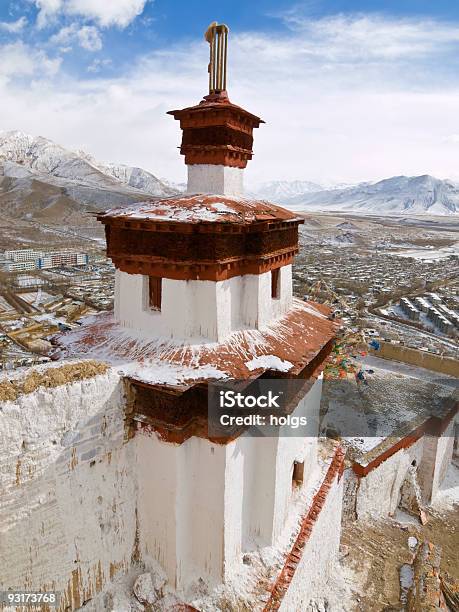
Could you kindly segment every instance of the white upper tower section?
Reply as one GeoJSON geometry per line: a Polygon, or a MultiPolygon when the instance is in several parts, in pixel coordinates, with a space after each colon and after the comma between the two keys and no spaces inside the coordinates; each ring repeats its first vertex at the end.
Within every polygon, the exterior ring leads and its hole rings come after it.
{"type": "Polygon", "coordinates": [[[188,179],[187,194],[216,194],[240,197],[243,193],[243,173],[248,161],[252,158],[253,132],[263,121],[258,117],[231,103],[226,90],[227,76],[227,47],[228,27],[223,24],[212,23],[206,31],[205,38],[210,45],[209,78],[209,93],[198,105],[180,110],[170,111],[174,118],[180,121],[180,126],[183,131],[181,150],[188,168],[188,179]]]}
{"type": "Polygon", "coordinates": [[[192,194],[216,194],[234,196],[242,196],[244,192],[244,185],[243,181],[244,169],[236,167],[231,167],[223,165],[201,164],[196,164],[192,165],[188,165],[188,172],[187,193],[192,194]]]}
{"type": "Polygon", "coordinates": [[[152,308],[149,302],[149,277],[141,274],[130,274],[117,270],[115,288],[115,319],[125,327],[152,335],[178,340],[212,341],[223,342],[232,332],[248,329],[262,329],[287,312],[292,306],[292,265],[287,265],[279,268],[277,281],[278,287],[276,296],[272,297],[272,272],[239,276],[221,281],[210,281],[162,279],[161,308],[152,308]]]}
{"type": "Polygon", "coordinates": [[[106,226],[108,253],[117,268],[115,290],[115,318],[121,325],[151,336],[182,340],[223,342],[232,332],[250,329],[263,329],[292,308],[292,262],[297,250],[299,218],[292,213],[269,203],[240,198],[214,195],[194,195],[139,204],[106,212],[98,217],[106,226]]]}
{"type": "Polygon", "coordinates": [[[227,25],[212,23],[204,35],[210,46],[209,93],[198,105],[169,112],[179,122],[183,133],[180,150],[188,169],[188,193],[180,198],[141,203],[132,207],[110,211],[98,217],[107,227],[108,254],[116,265],[115,317],[123,326],[154,336],[182,340],[223,342],[232,332],[248,329],[261,329],[286,313],[292,307],[292,260],[297,251],[299,217],[270,203],[243,199],[243,172],[252,155],[253,131],[263,122],[260,118],[230,102],[226,90],[227,25]]]}

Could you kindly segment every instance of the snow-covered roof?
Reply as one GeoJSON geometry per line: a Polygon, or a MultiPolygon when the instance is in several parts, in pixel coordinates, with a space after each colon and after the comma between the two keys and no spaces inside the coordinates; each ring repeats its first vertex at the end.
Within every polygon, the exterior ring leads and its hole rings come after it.
{"type": "Polygon", "coordinates": [[[278,206],[265,201],[239,197],[231,197],[219,195],[207,195],[199,194],[155,200],[142,201],[131,205],[113,208],[98,215],[98,219],[102,221],[115,218],[119,218],[127,220],[150,220],[155,222],[198,223],[225,223],[248,224],[258,222],[303,220],[297,215],[278,206]]]}
{"type": "Polygon", "coordinates": [[[246,117],[251,119],[256,126],[261,123],[265,123],[261,118],[249,112],[243,108],[231,102],[227,96],[228,95],[217,94],[219,95],[208,96],[203,99],[200,103],[186,108],[168,111],[167,114],[171,115],[175,118],[180,119],[185,116],[190,116],[204,112],[226,109],[243,115],[246,117]]]}
{"type": "Polygon", "coordinates": [[[181,342],[165,338],[143,335],[118,324],[111,314],[104,313],[90,318],[86,324],[59,337],[62,357],[89,357],[107,362],[117,367],[126,376],[151,384],[167,385],[186,388],[198,382],[222,379],[248,379],[257,377],[267,370],[285,372],[294,375],[302,371],[335,335],[337,324],[327,318],[324,307],[295,300],[293,308],[285,315],[263,330],[244,330],[233,332],[223,343],[209,342],[193,344],[188,341],[181,342]]]}

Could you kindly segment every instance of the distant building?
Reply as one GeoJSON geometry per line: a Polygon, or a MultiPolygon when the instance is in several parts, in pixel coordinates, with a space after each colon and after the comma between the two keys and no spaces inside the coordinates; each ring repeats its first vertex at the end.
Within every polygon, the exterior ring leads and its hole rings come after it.
{"type": "Polygon", "coordinates": [[[22,249],[20,250],[9,250],[4,252],[4,257],[15,262],[23,262],[28,261],[32,262],[37,260],[38,258],[43,256],[43,252],[30,249],[22,249]]]}
{"type": "Polygon", "coordinates": [[[420,313],[418,309],[412,303],[409,299],[403,297],[400,301],[400,306],[406,316],[411,320],[418,321],[420,317],[420,313]]]}
{"type": "Polygon", "coordinates": [[[85,266],[89,264],[89,257],[87,253],[70,251],[71,250],[53,251],[38,251],[31,249],[25,249],[21,250],[12,250],[4,252],[4,257],[7,261],[4,265],[4,269],[8,272],[21,271],[25,271],[37,269],[47,269],[68,266],[85,266]]]}
{"type": "Polygon", "coordinates": [[[13,260],[6,263],[4,267],[5,271],[9,272],[22,271],[28,271],[36,269],[36,265],[35,261],[19,260],[13,260]]]}
{"type": "Polygon", "coordinates": [[[15,279],[15,285],[22,288],[27,287],[35,287],[40,286],[45,284],[44,280],[38,276],[25,275],[19,274],[15,279]]]}
{"type": "Polygon", "coordinates": [[[68,251],[61,252],[49,253],[38,259],[37,266],[40,269],[46,269],[67,266],[73,266],[88,265],[89,261],[89,257],[86,253],[66,252],[68,251]]]}

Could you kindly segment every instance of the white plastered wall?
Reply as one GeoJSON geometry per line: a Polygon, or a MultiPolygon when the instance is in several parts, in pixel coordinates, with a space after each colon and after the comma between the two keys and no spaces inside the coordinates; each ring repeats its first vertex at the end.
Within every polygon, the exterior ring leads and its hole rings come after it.
{"type": "Polygon", "coordinates": [[[21,590],[58,591],[62,594],[61,608],[77,609],[99,592],[117,575],[129,569],[135,548],[136,524],[136,481],[134,445],[124,441],[124,402],[123,389],[119,376],[112,372],[53,388],[39,388],[32,393],[20,395],[16,400],[1,402],[0,422],[0,591],[15,587],[21,590]]]}
{"type": "Polygon", "coordinates": [[[433,501],[446,474],[447,468],[452,459],[453,449],[453,423],[452,421],[441,437],[425,435],[408,448],[402,448],[371,471],[365,476],[358,479],[356,497],[356,518],[361,519],[386,517],[395,513],[400,500],[400,491],[410,466],[414,461],[417,466],[417,476],[424,502],[429,504],[433,501]]]}
{"type": "MultiPolygon", "coordinates": [[[[288,612],[308,610],[333,609],[324,603],[324,600],[336,600],[336,595],[330,591],[331,580],[337,571],[341,531],[340,525],[342,509],[343,489],[343,477],[339,481],[337,476],[328,493],[324,506],[320,512],[302,552],[302,557],[291,582],[279,608],[280,612],[288,612]]],[[[339,604],[334,609],[340,609],[339,604]]]]}
{"type": "Polygon", "coordinates": [[[448,467],[453,459],[454,435],[454,420],[452,420],[445,431],[443,433],[437,440],[437,449],[433,482],[432,491],[432,501],[434,500],[442,484],[447,472],[448,467]]]}
{"type": "Polygon", "coordinates": [[[145,435],[140,433],[136,435],[139,487],[138,513],[142,559],[148,565],[150,561],[158,561],[167,573],[170,583],[177,589],[182,592],[201,577],[211,586],[217,586],[223,579],[224,511],[224,502],[226,447],[213,444],[206,440],[194,437],[178,446],[159,440],[155,434],[145,435]]]}
{"type": "Polygon", "coordinates": [[[244,170],[236,167],[229,167],[222,165],[195,164],[187,166],[188,170],[188,177],[187,192],[190,194],[209,194],[233,196],[241,196],[244,191],[243,178],[244,170]]]}
{"type": "Polygon", "coordinates": [[[306,416],[308,424],[307,432],[300,437],[291,437],[285,432],[286,426],[281,428],[276,465],[275,503],[273,517],[273,527],[272,540],[276,541],[281,532],[288,515],[290,501],[292,494],[292,486],[293,466],[295,461],[304,462],[304,477],[303,486],[307,485],[308,481],[317,459],[317,448],[319,416],[323,377],[322,373],[311,389],[299,404],[294,413],[297,416],[306,416]]]}
{"type": "Polygon", "coordinates": [[[277,541],[288,517],[293,495],[292,480],[294,461],[304,462],[305,466],[303,486],[307,486],[310,477],[314,470],[317,457],[317,416],[320,409],[322,377],[313,386],[294,411],[293,416],[306,416],[311,425],[306,434],[303,427],[301,436],[295,437],[286,433],[286,427],[280,428],[280,435],[276,437],[256,438],[243,436],[228,447],[228,454],[226,505],[227,515],[232,517],[231,522],[238,527],[232,531],[226,550],[227,568],[231,570],[231,559],[235,559],[239,551],[249,551],[261,546],[271,546],[277,541]],[[241,501],[240,485],[243,481],[241,501]]]}
{"type": "Polygon", "coordinates": [[[446,475],[446,471],[453,458],[454,442],[454,420],[451,420],[448,426],[441,436],[424,436],[424,444],[422,462],[419,469],[419,478],[424,500],[427,504],[433,502],[446,475]]]}
{"type": "MultiPolygon", "coordinates": [[[[154,434],[138,433],[136,437],[139,486],[138,518],[142,558],[146,563],[156,560],[164,567],[171,584],[184,593],[201,578],[211,586],[216,586],[239,571],[242,554],[258,545],[267,546],[274,545],[287,518],[292,497],[292,470],[294,460],[305,462],[305,485],[316,461],[316,437],[311,430],[311,437],[261,438],[243,436],[225,446],[214,444],[205,439],[191,438],[178,447],[162,441],[154,434]]],[[[294,415],[314,415],[319,409],[321,383],[319,379],[295,411],[294,415]]]]}
{"type": "Polygon", "coordinates": [[[400,500],[400,491],[410,466],[414,460],[418,466],[422,461],[424,439],[422,438],[408,448],[403,448],[384,461],[365,476],[360,478],[357,494],[356,505],[356,513],[358,519],[386,517],[395,513],[400,500]]]}
{"type": "Polygon", "coordinates": [[[280,290],[278,299],[271,297],[271,272],[258,275],[246,275],[234,277],[225,281],[175,280],[164,278],[162,282],[162,297],[161,312],[152,310],[148,307],[148,276],[133,275],[117,270],[115,280],[115,318],[124,326],[154,336],[181,339],[192,339],[222,342],[232,331],[263,328],[290,309],[292,302],[292,266],[288,265],[280,268],[279,279],[280,290]]]}

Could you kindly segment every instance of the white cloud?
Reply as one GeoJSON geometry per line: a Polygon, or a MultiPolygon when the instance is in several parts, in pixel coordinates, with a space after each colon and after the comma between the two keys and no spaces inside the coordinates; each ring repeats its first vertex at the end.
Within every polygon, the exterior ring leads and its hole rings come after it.
{"type": "Polygon", "coordinates": [[[51,37],[49,41],[51,45],[59,46],[62,52],[67,52],[71,50],[71,45],[76,42],[80,47],[93,52],[101,50],[103,46],[99,30],[94,26],[80,26],[77,22],[59,29],[61,30],[51,37]]]}
{"type": "Polygon", "coordinates": [[[98,51],[102,49],[102,43],[99,32],[97,28],[93,26],[83,26],[78,32],[78,38],[80,46],[85,49],[91,51],[98,51]]]}
{"type": "Polygon", "coordinates": [[[430,20],[395,19],[374,15],[364,15],[352,16],[338,15],[315,20],[307,19],[290,12],[283,19],[298,35],[297,39],[302,53],[307,53],[325,60],[344,62],[361,60],[367,62],[377,60],[381,61],[408,58],[424,57],[441,52],[451,45],[459,42],[459,27],[448,23],[444,24],[430,20]]]}
{"type": "Polygon", "coordinates": [[[23,16],[15,21],[11,22],[0,22],[0,31],[1,31],[13,34],[17,34],[23,31],[26,26],[28,22],[25,16],[23,16]]]}
{"type": "MultiPolygon", "coordinates": [[[[247,169],[248,181],[272,178],[349,181],[370,180],[398,174],[414,175],[428,173],[455,178],[459,175],[457,151],[445,138],[458,133],[459,81],[456,61],[458,28],[435,22],[406,22],[358,17],[348,22],[348,30],[334,36],[337,27],[323,20],[307,25],[315,35],[310,39],[297,27],[284,35],[243,34],[231,36],[229,50],[229,91],[231,100],[268,121],[255,131],[254,156],[247,169]],[[385,50],[381,42],[386,35],[392,50],[385,50]]],[[[195,44],[178,46],[153,53],[129,67],[129,71],[112,78],[77,79],[61,76],[52,84],[29,67],[32,84],[10,83],[7,88],[0,83],[1,114],[0,129],[18,129],[46,136],[74,149],[85,149],[98,158],[143,166],[158,175],[180,180],[185,176],[185,167],[177,149],[180,142],[179,126],[165,111],[197,103],[207,90],[207,45],[200,40],[195,44]]],[[[100,64],[93,64],[92,72],[100,68],[100,64]]]]}
{"type": "Polygon", "coordinates": [[[123,28],[130,24],[135,18],[143,12],[147,0],[111,0],[108,2],[105,0],[68,0],[68,12],[71,14],[81,15],[96,20],[103,26],[110,26],[115,25],[123,28]]]}
{"type": "Polygon", "coordinates": [[[33,0],[39,10],[37,22],[38,27],[43,27],[47,24],[49,20],[54,18],[59,12],[63,6],[63,0],[33,0]]]}
{"type": "Polygon", "coordinates": [[[38,22],[39,27],[43,27],[51,20],[61,14],[81,17],[85,19],[96,21],[100,26],[105,27],[116,26],[122,28],[127,27],[136,17],[142,13],[148,0],[33,0],[39,9],[38,22]]]}
{"type": "Polygon", "coordinates": [[[40,79],[44,77],[48,78],[54,76],[58,72],[61,62],[61,58],[51,58],[42,51],[34,49],[19,40],[18,42],[13,43],[0,46],[0,56],[2,60],[0,63],[0,84],[5,84],[14,78],[20,78],[27,77],[40,79]]]}
{"type": "Polygon", "coordinates": [[[106,59],[96,59],[87,67],[87,71],[91,73],[96,73],[100,72],[103,68],[110,66],[113,62],[108,58],[104,58],[106,59]]]}

